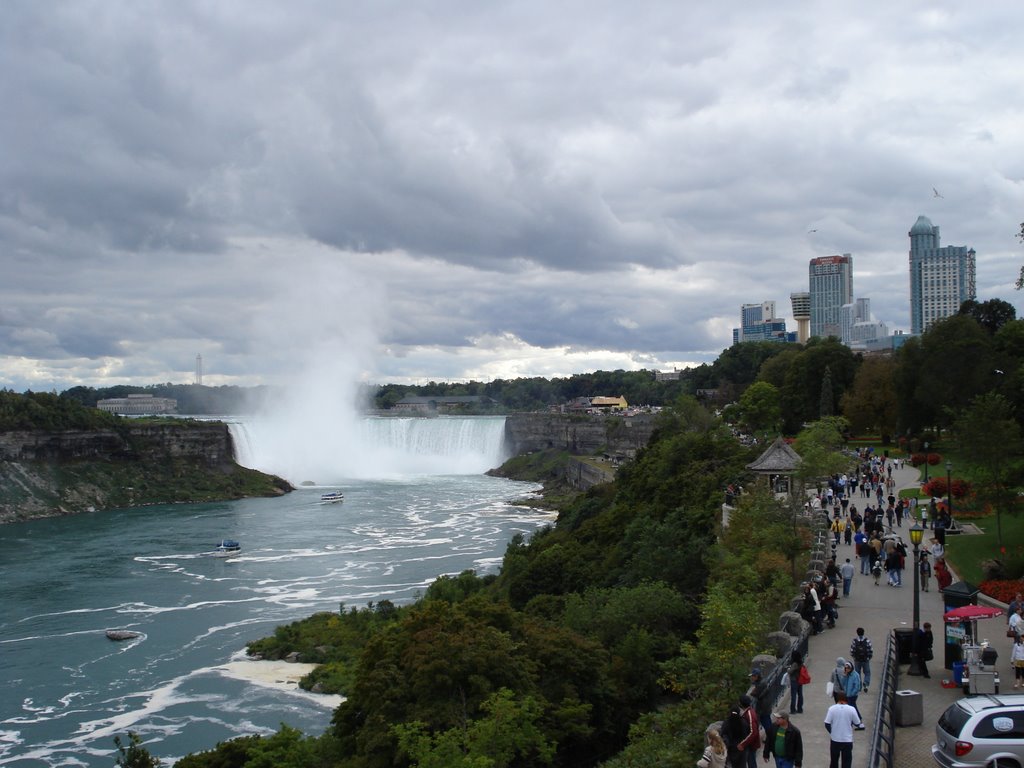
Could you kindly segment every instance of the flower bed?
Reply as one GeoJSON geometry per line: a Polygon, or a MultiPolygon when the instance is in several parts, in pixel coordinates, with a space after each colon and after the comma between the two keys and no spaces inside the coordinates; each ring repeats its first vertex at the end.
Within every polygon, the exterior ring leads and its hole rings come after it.
{"type": "Polygon", "coordinates": [[[1024,592],[1024,579],[1015,579],[1013,580],[990,580],[982,581],[979,587],[982,593],[990,597],[1005,603],[1009,603],[1018,592],[1024,592]]]}

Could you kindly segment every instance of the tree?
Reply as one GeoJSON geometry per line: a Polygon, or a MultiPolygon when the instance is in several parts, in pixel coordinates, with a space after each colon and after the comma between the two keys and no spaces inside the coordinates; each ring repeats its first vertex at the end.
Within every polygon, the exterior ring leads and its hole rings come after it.
{"type": "Polygon", "coordinates": [[[160,768],[160,760],[152,756],[141,744],[141,739],[136,732],[129,732],[129,745],[126,749],[119,736],[115,736],[114,742],[118,752],[118,756],[115,764],[121,768],[160,768]]]}
{"type": "Polygon", "coordinates": [[[922,337],[914,398],[922,408],[929,409],[931,420],[929,426],[949,426],[956,414],[966,409],[972,400],[991,386],[995,360],[993,338],[974,319],[965,315],[955,315],[934,323],[922,337]]]}
{"type": "MultiPolygon", "coordinates": [[[[1024,267],[1022,267],[1018,278],[1015,284],[1016,289],[1019,290],[1024,286],[1024,267]]],[[[1020,229],[1016,236],[1024,244],[1024,222],[1021,222],[1020,229]]]]}
{"type": "Polygon", "coordinates": [[[825,418],[833,416],[835,412],[835,395],[832,382],[831,370],[827,365],[822,376],[819,413],[820,418],[825,418]]]}
{"type": "Polygon", "coordinates": [[[861,435],[877,430],[883,443],[887,443],[897,426],[897,403],[895,385],[895,379],[897,364],[892,357],[869,357],[863,362],[858,370],[851,387],[844,394],[841,401],[842,414],[849,422],[851,431],[856,435],[861,435]]]}
{"type": "Polygon", "coordinates": [[[827,397],[833,406],[852,383],[861,359],[847,347],[833,338],[827,339],[813,338],[801,353],[793,358],[785,373],[781,393],[781,405],[784,421],[783,430],[791,434],[797,432],[803,424],[817,420],[821,417],[823,399],[827,397]],[[829,371],[831,393],[822,394],[826,367],[829,371]]]}
{"type": "Polygon", "coordinates": [[[995,393],[986,393],[974,399],[967,410],[955,422],[954,431],[963,460],[968,466],[974,479],[976,495],[980,501],[991,505],[996,514],[998,543],[1002,545],[1001,515],[1005,510],[1015,514],[1017,500],[1016,487],[1021,481],[1022,455],[1024,448],[1020,426],[1014,417],[1012,407],[1004,397],[995,393]]]}
{"type": "Polygon", "coordinates": [[[744,392],[739,401],[739,410],[742,421],[750,432],[755,434],[759,433],[764,436],[777,431],[781,420],[780,394],[777,388],[768,382],[758,381],[753,384],[744,392]]]}
{"type": "Polygon", "coordinates": [[[995,298],[980,303],[973,299],[966,300],[961,305],[958,314],[965,315],[973,318],[991,334],[995,334],[1003,325],[1016,319],[1016,311],[1013,305],[1000,299],[995,298]]]}
{"type": "Polygon", "coordinates": [[[829,417],[813,422],[798,434],[794,442],[794,449],[802,458],[797,474],[798,478],[808,482],[848,470],[851,464],[851,458],[843,452],[844,439],[843,435],[848,427],[847,422],[842,417],[829,417]]]}
{"type": "Polygon", "coordinates": [[[505,768],[516,763],[517,758],[530,765],[551,765],[555,752],[553,743],[547,739],[539,726],[544,709],[530,696],[518,698],[508,688],[502,688],[480,705],[485,716],[464,726],[458,726],[439,733],[431,733],[424,723],[418,722],[393,726],[393,731],[397,737],[400,751],[409,756],[416,768],[505,768]]]}

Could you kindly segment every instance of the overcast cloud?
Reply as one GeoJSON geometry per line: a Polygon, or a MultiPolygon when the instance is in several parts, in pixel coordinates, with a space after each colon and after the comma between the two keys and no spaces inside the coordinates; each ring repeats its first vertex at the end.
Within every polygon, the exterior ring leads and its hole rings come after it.
{"type": "Polygon", "coordinates": [[[806,289],[809,258],[852,252],[855,295],[871,299],[874,318],[909,331],[908,231],[921,213],[941,227],[943,244],[976,248],[978,296],[1022,303],[1013,287],[1024,252],[1014,236],[1024,218],[1024,113],[1019,2],[862,4],[851,11],[829,2],[356,2],[8,0],[0,29],[0,385],[17,390],[193,381],[196,354],[203,354],[206,384],[273,383],[325,357],[345,362],[338,371],[373,383],[568,374],[599,369],[673,368],[713,360],[730,342],[741,304],[773,300],[790,319],[789,294],[806,289]]]}

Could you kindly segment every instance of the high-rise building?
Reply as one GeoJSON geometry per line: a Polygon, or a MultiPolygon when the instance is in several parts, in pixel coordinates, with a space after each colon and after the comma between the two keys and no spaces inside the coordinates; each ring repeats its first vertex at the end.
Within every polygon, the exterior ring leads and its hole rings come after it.
{"type": "Polygon", "coordinates": [[[925,332],[936,321],[956,314],[964,300],[976,298],[975,273],[975,251],[964,246],[951,246],[941,247],[939,227],[933,225],[926,216],[920,215],[908,234],[910,241],[909,261],[910,267],[911,333],[918,334],[925,332]]]}
{"type": "Polygon", "coordinates": [[[853,302],[853,258],[848,254],[811,258],[809,266],[810,321],[809,334],[813,337],[823,337],[834,336],[841,339],[842,331],[842,307],[853,302]]]}
{"type": "Polygon", "coordinates": [[[797,326],[797,341],[800,343],[805,343],[809,340],[810,308],[810,292],[795,292],[790,295],[791,301],[792,313],[797,326]]]}
{"type": "Polygon", "coordinates": [[[748,341],[790,341],[786,331],[785,320],[775,317],[776,303],[772,301],[766,301],[759,304],[741,304],[741,326],[733,330],[733,344],[748,341]]]}
{"type": "Polygon", "coordinates": [[[886,323],[871,321],[870,298],[859,298],[854,303],[844,305],[841,311],[842,323],[842,340],[844,344],[855,349],[864,349],[867,342],[889,335],[886,323]]]}

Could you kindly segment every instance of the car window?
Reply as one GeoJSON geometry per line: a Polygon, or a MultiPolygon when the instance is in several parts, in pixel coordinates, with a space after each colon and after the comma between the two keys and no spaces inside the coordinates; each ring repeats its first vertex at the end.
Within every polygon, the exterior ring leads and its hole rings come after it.
{"type": "Polygon", "coordinates": [[[969,718],[969,714],[958,706],[954,704],[947,709],[939,719],[939,726],[946,732],[950,734],[955,738],[959,737],[969,718]]]}
{"type": "Polygon", "coordinates": [[[1020,740],[1024,739],[1024,710],[1016,710],[990,714],[983,717],[975,726],[973,734],[975,738],[984,739],[1011,739],[1020,740]]]}

